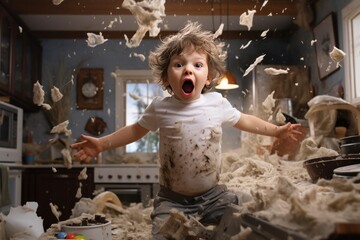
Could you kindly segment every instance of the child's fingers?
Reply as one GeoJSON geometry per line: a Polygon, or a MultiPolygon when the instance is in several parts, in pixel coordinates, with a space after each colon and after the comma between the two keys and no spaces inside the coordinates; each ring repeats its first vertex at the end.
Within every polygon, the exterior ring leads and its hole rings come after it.
{"type": "Polygon", "coordinates": [[[302,132],[297,130],[293,130],[292,132],[293,134],[302,135],[303,133],[302,132]]]}
{"type": "Polygon", "coordinates": [[[296,142],[299,140],[293,135],[291,135],[290,138],[296,142]]]}
{"type": "Polygon", "coordinates": [[[76,149],[81,149],[83,146],[87,141],[86,139],[85,141],[83,141],[71,144],[70,147],[76,149]]]}

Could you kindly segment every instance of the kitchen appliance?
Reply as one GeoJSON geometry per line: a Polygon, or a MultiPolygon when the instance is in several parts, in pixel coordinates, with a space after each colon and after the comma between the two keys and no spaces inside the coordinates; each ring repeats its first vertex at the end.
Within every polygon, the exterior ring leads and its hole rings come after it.
{"type": "Polygon", "coordinates": [[[158,180],[159,182],[159,166],[156,164],[105,164],[94,167],[94,177],[95,191],[110,191],[116,194],[123,205],[128,206],[132,203],[142,203],[144,207],[150,206],[150,200],[155,197],[159,189],[158,180]]]}
{"type": "Polygon", "coordinates": [[[22,144],[23,122],[23,111],[22,109],[11,104],[0,101],[0,159],[1,169],[0,178],[1,182],[0,193],[1,197],[0,206],[1,213],[8,213],[11,206],[14,207],[21,204],[21,170],[17,170],[11,167],[13,165],[22,161],[22,144]]]}
{"type": "Polygon", "coordinates": [[[5,162],[10,163],[21,162],[22,156],[22,142],[23,120],[23,110],[20,108],[10,104],[0,101],[0,162],[3,163],[5,162]]]}

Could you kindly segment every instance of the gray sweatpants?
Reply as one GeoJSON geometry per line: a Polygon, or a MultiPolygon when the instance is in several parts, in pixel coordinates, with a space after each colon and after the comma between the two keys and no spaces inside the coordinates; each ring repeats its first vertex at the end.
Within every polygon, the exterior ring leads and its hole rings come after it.
{"type": "Polygon", "coordinates": [[[171,208],[182,212],[186,215],[191,215],[198,218],[201,223],[205,225],[214,224],[218,224],[223,214],[226,207],[230,204],[238,204],[238,199],[235,193],[229,191],[225,185],[218,185],[203,194],[193,197],[185,196],[172,191],[162,186],[157,196],[154,200],[154,209],[151,215],[153,225],[152,232],[153,239],[166,239],[158,233],[164,220],[169,217],[171,208]]]}

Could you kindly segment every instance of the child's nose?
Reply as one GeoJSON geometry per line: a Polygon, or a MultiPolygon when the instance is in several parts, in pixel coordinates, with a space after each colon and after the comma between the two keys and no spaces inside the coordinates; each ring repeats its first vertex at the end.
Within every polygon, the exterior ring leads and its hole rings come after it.
{"type": "Polygon", "coordinates": [[[187,75],[191,75],[193,72],[192,66],[190,65],[186,65],[185,70],[184,74],[185,73],[187,75]]]}

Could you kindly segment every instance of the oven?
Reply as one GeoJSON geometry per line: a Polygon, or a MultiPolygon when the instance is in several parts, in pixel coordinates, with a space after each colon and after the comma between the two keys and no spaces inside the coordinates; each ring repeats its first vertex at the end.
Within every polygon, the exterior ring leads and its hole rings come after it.
{"type": "Polygon", "coordinates": [[[95,191],[110,191],[116,194],[124,206],[128,206],[132,203],[142,203],[144,207],[150,206],[151,202],[150,200],[155,197],[159,190],[158,178],[159,170],[158,165],[154,164],[133,164],[135,165],[127,164],[115,164],[113,165],[106,165],[96,166],[94,170],[94,177],[95,191]]]}

